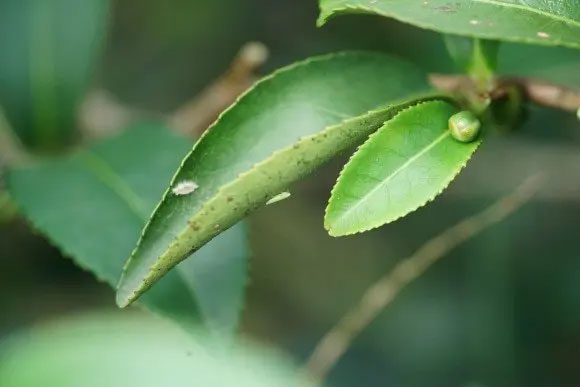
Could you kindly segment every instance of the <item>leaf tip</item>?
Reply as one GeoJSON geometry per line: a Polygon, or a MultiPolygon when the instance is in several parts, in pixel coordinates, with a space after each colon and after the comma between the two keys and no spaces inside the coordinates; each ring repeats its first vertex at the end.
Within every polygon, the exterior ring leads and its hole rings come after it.
{"type": "Polygon", "coordinates": [[[333,228],[327,228],[328,235],[334,238],[337,238],[345,236],[350,235],[349,233],[345,233],[337,230],[333,228]]]}
{"type": "Polygon", "coordinates": [[[329,236],[337,238],[340,237],[351,235],[354,233],[352,231],[346,230],[333,222],[332,220],[327,213],[325,216],[324,221],[324,227],[327,232],[329,236]]]}
{"type": "Polygon", "coordinates": [[[127,287],[125,286],[121,283],[121,284],[118,289],[116,295],[116,303],[119,308],[125,308],[132,304],[131,303],[135,301],[136,297],[135,292],[131,292],[127,291],[127,287]]]}
{"type": "Polygon", "coordinates": [[[149,288],[147,285],[148,281],[141,278],[132,271],[128,270],[128,265],[122,274],[117,287],[116,298],[116,303],[119,308],[125,308],[129,306],[134,302],[149,288]]]}
{"type": "Polygon", "coordinates": [[[325,227],[324,227],[327,232],[329,236],[336,238],[336,237],[340,237],[339,233],[337,233],[335,229],[329,226],[325,225],[325,227]]]}
{"type": "MultiPolygon", "coordinates": [[[[156,265],[150,266],[143,264],[139,264],[135,258],[135,252],[128,260],[117,286],[116,303],[120,308],[124,308],[130,305],[140,298],[144,294],[162,277],[167,273],[172,266],[160,266],[156,265]]],[[[158,258],[163,259],[163,256],[158,258]]]]}
{"type": "Polygon", "coordinates": [[[321,27],[322,27],[327,23],[329,15],[323,12],[321,12],[316,22],[316,26],[320,28],[321,27]]]}

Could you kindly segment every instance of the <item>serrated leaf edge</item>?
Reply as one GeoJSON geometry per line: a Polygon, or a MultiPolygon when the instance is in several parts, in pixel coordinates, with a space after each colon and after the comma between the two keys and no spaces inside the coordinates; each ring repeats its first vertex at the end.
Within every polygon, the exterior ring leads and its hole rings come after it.
{"type": "Polygon", "coordinates": [[[374,52],[361,50],[351,50],[349,51],[335,52],[307,58],[305,59],[280,68],[263,77],[236,98],[233,103],[221,112],[213,123],[202,134],[197,140],[190,151],[185,155],[170,181],[170,182],[160,201],[153,210],[139,237],[138,241],[129,258],[125,263],[123,270],[123,274],[116,289],[120,287],[125,272],[131,263],[133,257],[138,249],[154,218],[158,210],[171,192],[171,188],[176,184],[179,173],[186,162],[195,151],[198,146],[209,132],[221,122],[222,118],[238,105],[239,102],[261,85],[286,72],[288,72],[300,67],[307,66],[313,63],[325,61],[333,58],[351,55],[378,55],[374,52]]]}
{"type": "MultiPolygon", "coordinates": [[[[221,112],[213,123],[207,128],[197,140],[190,151],[185,155],[170,181],[168,187],[163,194],[161,199],[155,207],[141,232],[137,243],[123,267],[121,277],[116,287],[117,291],[121,288],[126,272],[142,242],[159,209],[166,200],[177,180],[179,173],[186,162],[195,151],[197,147],[213,128],[217,126],[224,116],[231,110],[236,107],[241,100],[252,92],[262,84],[271,80],[279,75],[297,68],[321,61],[325,61],[332,58],[350,55],[372,55],[369,51],[360,51],[354,50],[352,51],[335,52],[307,58],[305,59],[280,68],[263,77],[256,82],[249,88],[238,96],[233,103],[221,112]]],[[[126,307],[130,302],[126,304],[117,298],[117,303],[119,307],[126,307]]]]}
{"type": "Polygon", "coordinates": [[[477,140],[476,145],[467,159],[464,163],[460,165],[450,177],[449,182],[434,194],[412,209],[391,220],[381,222],[377,222],[364,228],[358,229],[347,232],[336,233],[332,230],[332,226],[327,221],[330,208],[330,203],[336,192],[339,182],[341,182],[344,174],[350,163],[359,153],[359,151],[369,144],[374,137],[378,135],[381,129],[396,120],[398,116],[421,105],[437,102],[449,102],[445,99],[438,99],[433,101],[423,101],[401,110],[393,117],[389,120],[380,128],[371,134],[368,139],[355,150],[343,167],[331,191],[329,200],[325,209],[324,226],[330,236],[337,237],[353,235],[366,232],[380,227],[387,224],[392,223],[425,206],[430,203],[444,191],[455,179],[467,164],[481,144],[482,140],[481,138],[477,140]]]}
{"type": "MultiPolygon", "coordinates": [[[[11,195],[12,200],[17,204],[18,212],[23,215],[29,225],[51,245],[57,249],[62,253],[63,257],[69,260],[82,270],[92,275],[98,283],[103,283],[115,290],[115,283],[107,280],[101,271],[93,270],[86,264],[76,259],[75,255],[70,249],[54,240],[49,234],[48,230],[41,222],[37,222],[31,214],[26,206],[15,196],[11,195]]],[[[158,318],[176,325],[180,327],[184,331],[188,333],[192,333],[191,326],[176,319],[171,317],[160,308],[139,302],[135,304],[140,308],[148,312],[153,314],[158,318]]],[[[7,187],[11,187],[11,170],[5,174],[7,187]]],[[[198,304],[196,299],[192,294],[192,299],[198,304]]]]}
{"type": "MultiPolygon", "coordinates": [[[[383,115],[387,117],[384,122],[390,119],[389,115],[401,108],[406,107],[408,103],[414,103],[418,101],[446,98],[438,93],[426,93],[414,97],[406,98],[407,102],[394,103],[383,108],[372,110],[364,114],[346,119],[337,124],[329,126],[315,134],[303,137],[292,145],[275,151],[267,158],[255,164],[251,168],[237,176],[237,178],[219,188],[217,192],[209,199],[201,207],[189,220],[189,224],[201,223],[198,219],[204,217],[216,207],[229,204],[227,202],[221,203],[227,196],[226,192],[263,169],[264,166],[276,161],[285,153],[292,151],[307,143],[326,137],[335,130],[347,125],[370,119],[378,115],[383,115]]],[[[149,270],[148,274],[141,282],[141,286],[126,294],[118,293],[117,302],[120,307],[127,306],[148,289],[164,274],[183,259],[172,258],[187,255],[179,250],[181,240],[189,234],[187,226],[173,241],[166,250],[164,254],[160,256],[149,270]]],[[[287,181],[277,186],[270,187],[270,191],[265,194],[262,201],[245,213],[248,213],[266,203],[271,197],[287,187],[287,181]]],[[[209,235],[208,241],[223,231],[223,229],[214,229],[209,235]]],[[[312,169],[305,170],[299,177],[310,173],[312,169]]],[[[380,124],[370,131],[375,131],[380,128],[380,124]]],[[[141,239],[134,252],[140,247],[141,239]]],[[[210,225],[199,226],[209,228],[210,225]]],[[[334,156],[328,156],[325,161],[334,156]]],[[[123,284],[121,280],[119,290],[123,284]]]]}
{"type": "MultiPolygon", "coordinates": [[[[281,149],[274,152],[267,158],[258,163],[254,164],[251,168],[238,175],[234,180],[220,187],[214,195],[202,205],[200,209],[188,220],[190,224],[195,223],[198,218],[205,217],[210,210],[216,206],[216,202],[220,199],[226,196],[225,192],[246,178],[261,170],[263,166],[268,164],[277,159],[283,153],[293,150],[294,146],[303,144],[317,137],[327,131],[334,129],[343,125],[350,121],[355,121],[363,117],[368,117],[374,113],[380,112],[380,110],[370,112],[361,116],[346,120],[339,124],[330,126],[315,135],[302,138],[292,146],[281,149]]],[[[147,289],[152,286],[155,281],[168,271],[167,266],[175,266],[174,262],[166,261],[170,256],[181,255],[174,252],[175,247],[188,231],[187,228],[176,237],[166,250],[166,252],[158,258],[156,262],[149,270],[149,275],[142,280],[142,286],[134,291],[131,295],[126,298],[117,298],[117,302],[120,307],[124,307],[130,304],[147,289]],[[151,274],[156,272],[156,276],[151,274]]],[[[264,196],[264,204],[273,195],[285,186],[281,186],[273,189],[269,193],[264,196]]],[[[213,236],[208,239],[209,241],[224,230],[216,230],[213,236]]],[[[141,238],[137,245],[136,249],[138,249],[141,243],[141,238]]],[[[122,288],[122,281],[121,279],[118,289],[122,288]]]]}
{"type": "MultiPolygon", "coordinates": [[[[90,274],[95,278],[97,282],[105,284],[114,290],[116,285],[115,281],[110,281],[106,279],[106,275],[100,270],[96,270],[92,268],[87,264],[76,258],[77,254],[65,245],[54,240],[50,235],[49,229],[44,225],[33,217],[27,206],[20,200],[18,196],[10,195],[11,198],[18,207],[18,212],[26,219],[27,223],[31,225],[33,230],[41,236],[52,246],[59,250],[62,254],[64,258],[69,259],[76,266],[90,274]]],[[[138,307],[149,312],[162,319],[175,324],[188,333],[192,333],[192,328],[191,324],[186,323],[153,304],[147,304],[140,302],[136,303],[138,307]]],[[[190,298],[195,305],[200,316],[200,322],[207,327],[207,329],[217,334],[218,333],[223,335],[223,331],[216,331],[216,325],[213,319],[209,317],[202,307],[195,290],[191,287],[187,281],[182,280],[184,285],[190,292],[190,298]]],[[[10,192],[13,185],[12,180],[12,171],[8,170],[5,176],[6,184],[10,192]]],[[[240,302],[238,308],[237,313],[238,315],[235,328],[239,328],[239,323],[244,302],[240,302]]],[[[244,229],[245,238],[248,239],[248,232],[247,227],[244,229]]],[[[247,266],[250,255],[248,251],[247,266]]],[[[247,289],[247,283],[243,285],[247,289]]]]}

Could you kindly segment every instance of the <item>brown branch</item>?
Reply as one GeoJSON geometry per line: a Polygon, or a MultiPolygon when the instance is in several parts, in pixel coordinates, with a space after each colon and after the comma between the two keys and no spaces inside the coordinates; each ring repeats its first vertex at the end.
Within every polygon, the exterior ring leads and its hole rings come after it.
{"type": "Polygon", "coordinates": [[[89,92],[84,99],[80,107],[78,114],[78,124],[81,130],[82,140],[92,140],[113,135],[121,131],[133,122],[140,120],[149,119],[164,120],[163,115],[141,110],[126,104],[121,101],[114,95],[108,91],[103,89],[94,89],[89,92]]]}
{"type": "Polygon", "coordinates": [[[478,234],[488,227],[503,220],[530,200],[540,187],[542,178],[538,175],[529,178],[512,193],[502,198],[481,212],[463,220],[454,226],[446,230],[420,247],[414,254],[397,264],[394,269],[376,282],[367,290],[358,304],[341,318],[337,324],[319,341],[307,363],[305,370],[306,377],[315,384],[323,381],[328,373],[348,349],[353,341],[396,297],[404,288],[420,276],[436,262],[446,255],[457,246],[478,234]]]}
{"type": "Polygon", "coordinates": [[[191,100],[186,102],[174,112],[168,115],[140,110],[127,105],[116,99],[114,95],[104,90],[94,90],[88,94],[79,111],[79,123],[85,138],[93,139],[116,133],[131,122],[145,118],[166,120],[171,128],[181,133],[195,137],[199,136],[217,117],[223,110],[256,81],[256,73],[268,58],[268,50],[263,44],[256,42],[250,42],[242,47],[226,72],[198,95],[191,100]]]}
{"type": "MultiPolygon", "coordinates": [[[[491,96],[493,99],[503,95],[506,87],[514,86],[521,90],[526,99],[541,106],[572,112],[578,112],[580,108],[580,90],[576,90],[544,81],[530,78],[516,78],[507,77],[503,78],[499,78],[495,81],[496,87],[491,96]]],[[[438,89],[453,93],[472,89],[473,85],[472,81],[468,77],[461,75],[453,75],[431,74],[429,78],[432,85],[438,89]]]]}
{"type": "Polygon", "coordinates": [[[216,119],[219,114],[233,102],[256,81],[256,71],[264,64],[268,57],[268,50],[262,43],[252,42],[243,46],[225,74],[223,75],[191,101],[186,103],[170,116],[169,120],[170,126],[181,133],[198,136],[216,119]]]}
{"type": "Polygon", "coordinates": [[[439,74],[435,73],[433,74],[429,74],[429,82],[436,88],[443,91],[451,93],[455,93],[462,90],[471,89],[475,86],[471,78],[465,75],[459,75],[439,74]]]}
{"type": "Polygon", "coordinates": [[[525,97],[529,100],[539,105],[572,112],[577,112],[580,108],[580,91],[549,83],[544,81],[531,79],[521,79],[510,79],[515,85],[521,87],[524,92],[525,97]]]}

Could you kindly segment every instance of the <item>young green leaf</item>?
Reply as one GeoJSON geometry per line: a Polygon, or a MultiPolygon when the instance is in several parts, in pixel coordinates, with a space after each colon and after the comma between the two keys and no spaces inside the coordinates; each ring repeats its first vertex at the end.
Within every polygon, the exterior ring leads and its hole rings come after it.
{"type": "Polygon", "coordinates": [[[454,34],[493,40],[500,40],[549,45],[559,45],[580,48],[580,8],[576,0],[547,1],[543,0],[475,0],[469,1],[425,0],[320,0],[321,13],[318,25],[324,24],[329,18],[339,14],[358,13],[376,14],[392,18],[424,28],[444,33],[454,34]]]}
{"type": "Polygon", "coordinates": [[[149,222],[136,249],[128,262],[118,290],[118,305],[124,306],[132,302],[174,266],[210,240],[256,208],[264,205],[274,196],[287,189],[290,183],[307,174],[336,154],[360,142],[398,111],[399,106],[380,108],[400,100],[406,100],[429,89],[423,73],[410,64],[382,54],[362,53],[342,53],[311,59],[286,68],[261,81],[220,117],[196,145],[183,162],[165,196],[149,222]],[[197,188],[185,194],[177,194],[172,190],[183,184],[197,188]]]}
{"type": "Polygon", "coordinates": [[[102,50],[109,14],[109,0],[52,0],[48,1],[28,0],[0,0],[0,44],[3,58],[0,62],[0,102],[11,125],[26,145],[44,149],[64,146],[73,136],[76,123],[76,110],[90,79],[95,62],[102,50]]]}
{"type": "MultiPolygon", "coordinates": [[[[190,141],[172,134],[162,127],[155,125],[130,129],[120,136],[65,158],[41,162],[35,165],[12,170],[8,177],[8,186],[11,195],[30,222],[79,265],[114,287],[122,273],[123,257],[131,252],[133,245],[181,158],[190,146],[190,141]]],[[[230,336],[235,330],[242,305],[245,286],[247,247],[243,225],[237,225],[196,253],[195,259],[185,263],[161,281],[159,285],[141,301],[145,307],[175,320],[188,330],[203,320],[211,329],[230,336]]]]}
{"type": "Polygon", "coordinates": [[[332,236],[341,236],[366,231],[393,221],[419,208],[442,192],[461,170],[477,148],[480,141],[464,144],[453,139],[448,129],[448,120],[458,109],[452,105],[442,101],[431,101],[407,108],[389,121],[366,141],[351,158],[344,168],[334,188],[326,211],[325,226],[332,236]]]}

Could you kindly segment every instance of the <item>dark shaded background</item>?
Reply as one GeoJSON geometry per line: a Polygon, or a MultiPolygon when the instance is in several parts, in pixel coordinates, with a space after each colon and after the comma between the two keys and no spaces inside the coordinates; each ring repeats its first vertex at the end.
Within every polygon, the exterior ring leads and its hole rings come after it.
{"type": "MultiPolygon", "coordinates": [[[[338,159],[295,187],[292,198],[259,211],[250,218],[253,251],[248,301],[243,324],[244,333],[292,352],[297,359],[304,359],[324,332],[359,298],[367,286],[432,236],[511,190],[539,168],[549,175],[548,183],[534,202],[503,223],[487,231],[453,252],[404,293],[362,336],[331,376],[334,386],[497,386],[580,386],[580,125],[574,116],[531,107],[526,127],[487,142],[470,166],[441,199],[394,224],[360,236],[335,239],[328,237],[322,226],[324,204],[342,162],[338,159]]],[[[429,71],[454,72],[439,35],[378,17],[354,16],[338,18],[322,29],[315,28],[316,0],[119,0],[114,2],[105,54],[97,67],[92,87],[106,89],[127,105],[154,112],[168,112],[190,98],[223,72],[241,45],[254,39],[265,43],[272,53],[266,71],[310,55],[345,49],[374,49],[406,57],[429,71]]],[[[0,227],[0,332],[7,332],[54,316],[95,307],[113,307],[113,292],[73,265],[20,220],[0,227]]],[[[529,47],[507,44],[502,47],[500,62],[502,72],[537,76],[580,88],[580,54],[571,50],[529,47]]]]}

